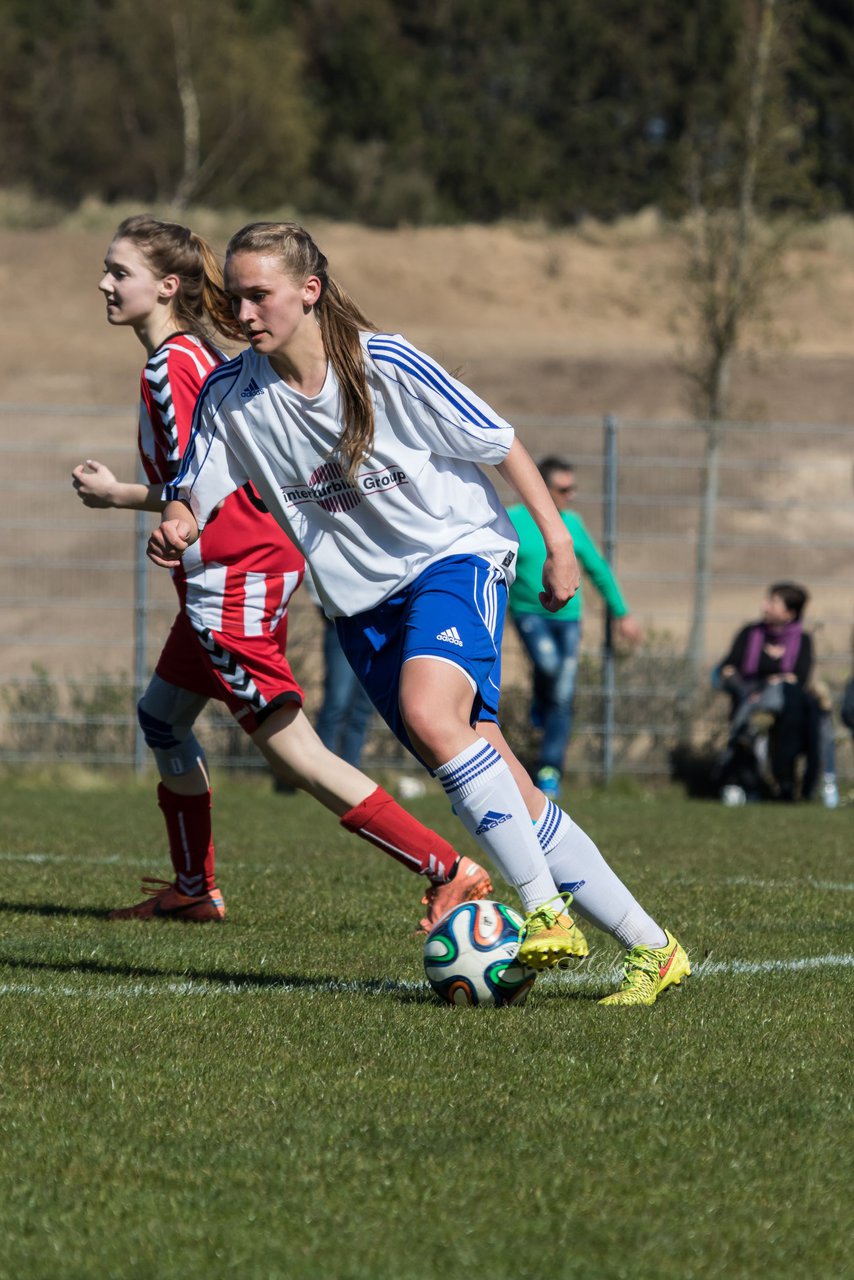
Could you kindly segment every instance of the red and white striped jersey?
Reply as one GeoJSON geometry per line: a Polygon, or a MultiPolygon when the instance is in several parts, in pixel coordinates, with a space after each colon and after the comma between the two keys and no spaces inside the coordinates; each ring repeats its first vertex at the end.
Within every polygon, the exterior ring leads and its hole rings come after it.
{"type": "MultiPolygon", "coordinates": [[[[264,506],[251,484],[246,484],[228,496],[206,524],[198,541],[188,550],[173,574],[181,605],[196,626],[231,636],[255,636],[274,632],[286,616],[288,600],[302,579],[305,560],[264,506]]],[[[197,336],[181,332],[167,338],[148,360],[142,372],[138,443],[141,459],[150,484],[166,484],[175,478],[190,436],[194,407],[205,378],[226,359],[220,351],[197,336]]]]}

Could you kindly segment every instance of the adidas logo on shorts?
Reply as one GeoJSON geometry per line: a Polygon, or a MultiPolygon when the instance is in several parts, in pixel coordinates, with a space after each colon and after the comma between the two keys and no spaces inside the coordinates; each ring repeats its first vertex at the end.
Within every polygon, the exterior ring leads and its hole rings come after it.
{"type": "Polygon", "coordinates": [[[456,627],[452,626],[437,634],[436,638],[441,641],[447,642],[463,648],[463,642],[456,627]]]}

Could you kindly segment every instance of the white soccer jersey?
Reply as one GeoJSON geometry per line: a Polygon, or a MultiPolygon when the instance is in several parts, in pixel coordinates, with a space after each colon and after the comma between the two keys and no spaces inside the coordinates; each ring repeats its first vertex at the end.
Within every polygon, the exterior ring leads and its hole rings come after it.
{"type": "Polygon", "coordinates": [[[274,372],[267,358],[248,349],[207,379],[197,404],[193,434],[180,471],[166,496],[187,500],[201,525],[220,500],[248,480],[306,557],[328,616],[352,616],[383,602],[438,559],[457,554],[477,554],[489,560],[512,582],[517,537],[498,495],[477,464],[499,464],[513,442],[513,428],[469,390],[399,335],[363,334],[362,339],[368,384],[375,409],[374,447],[351,485],[332,456],[342,430],[338,383],[330,364],[321,392],[309,398],[290,387],[274,372]]]}

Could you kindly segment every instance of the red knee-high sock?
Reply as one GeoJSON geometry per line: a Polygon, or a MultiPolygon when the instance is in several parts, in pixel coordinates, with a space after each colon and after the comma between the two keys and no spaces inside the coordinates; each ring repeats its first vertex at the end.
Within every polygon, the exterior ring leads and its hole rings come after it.
{"type": "Polygon", "coordinates": [[[168,835],[170,855],[176,875],[176,885],[179,891],[189,896],[197,896],[216,887],[215,872],[215,858],[211,820],[211,791],[194,795],[180,795],[170,790],[160,782],[157,792],[159,806],[163,812],[168,835]]]}
{"type": "Polygon", "coordinates": [[[460,855],[448,842],[434,831],[426,827],[406,811],[382,788],[378,787],[366,799],[343,815],[340,820],[342,826],[378,847],[417,874],[425,875],[435,882],[442,883],[450,879],[460,855]]]}

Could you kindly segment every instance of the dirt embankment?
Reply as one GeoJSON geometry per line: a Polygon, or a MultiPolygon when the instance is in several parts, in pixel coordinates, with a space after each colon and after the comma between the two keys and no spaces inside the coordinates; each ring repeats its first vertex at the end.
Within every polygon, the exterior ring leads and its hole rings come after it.
{"type": "MultiPolygon", "coordinates": [[[[455,371],[505,415],[597,415],[610,410],[627,417],[680,419],[690,410],[679,366],[679,325],[685,320],[683,241],[649,214],[613,227],[557,232],[526,226],[375,231],[353,226],[311,224],[336,276],[350,289],[379,327],[401,331],[455,371]]],[[[9,321],[0,353],[0,401],[30,404],[133,404],[141,354],[132,335],[108,331],[96,283],[115,218],[101,209],[58,230],[0,230],[0,273],[9,321]]],[[[786,256],[782,274],[763,319],[748,337],[751,350],[736,359],[731,417],[828,423],[854,420],[854,367],[850,321],[854,303],[854,222],[839,219],[801,238],[786,256]]],[[[195,224],[221,250],[232,224],[201,214],[195,224]]]]}
{"type": "MultiPolygon", "coordinates": [[[[613,227],[557,232],[534,226],[375,231],[353,226],[310,224],[337,277],[379,327],[401,332],[438,359],[513,422],[534,450],[559,448],[589,467],[579,505],[597,529],[602,510],[584,505],[598,481],[599,429],[539,433],[524,422],[533,417],[600,416],[611,410],[625,419],[672,421],[690,416],[686,381],[680,369],[680,323],[685,320],[684,241],[650,214],[613,227]]],[[[123,469],[132,464],[135,408],[142,349],[132,334],[108,328],[97,286],[112,229],[128,211],[94,209],[57,230],[0,230],[0,277],[10,319],[0,350],[0,443],[10,480],[3,501],[8,543],[2,585],[9,632],[0,655],[5,670],[24,670],[43,657],[37,637],[52,636],[44,661],[52,668],[78,664],[77,632],[98,649],[86,656],[109,666],[130,632],[130,516],[101,520],[74,505],[67,472],[80,457],[95,456],[123,469]],[[79,406],[119,408],[106,416],[60,411],[79,406]],[[31,412],[2,411],[4,405],[30,406],[31,412]],[[34,406],[54,406],[56,413],[32,413],[34,406]]],[[[720,527],[709,635],[710,653],[718,651],[738,621],[753,613],[762,584],[782,576],[804,577],[815,590],[810,615],[825,629],[821,648],[840,652],[846,647],[854,596],[849,565],[852,432],[759,432],[751,448],[776,461],[764,474],[744,456],[728,464],[727,492],[737,507],[720,527]],[[751,514],[751,494],[771,502],[772,516],[751,514]]],[[[765,315],[748,336],[750,349],[734,361],[732,418],[823,425],[854,422],[854,375],[850,315],[854,307],[854,220],[837,220],[801,237],[788,253],[765,315]]],[[[686,634],[690,607],[696,501],[683,503],[675,489],[662,501],[662,472],[673,463],[674,433],[645,431],[623,450],[645,449],[631,474],[631,493],[621,506],[619,568],[644,625],[686,634]]],[[[189,219],[220,251],[237,222],[200,214],[189,219]]],[[[667,484],[699,493],[695,471],[669,470],[667,484]]]]}

